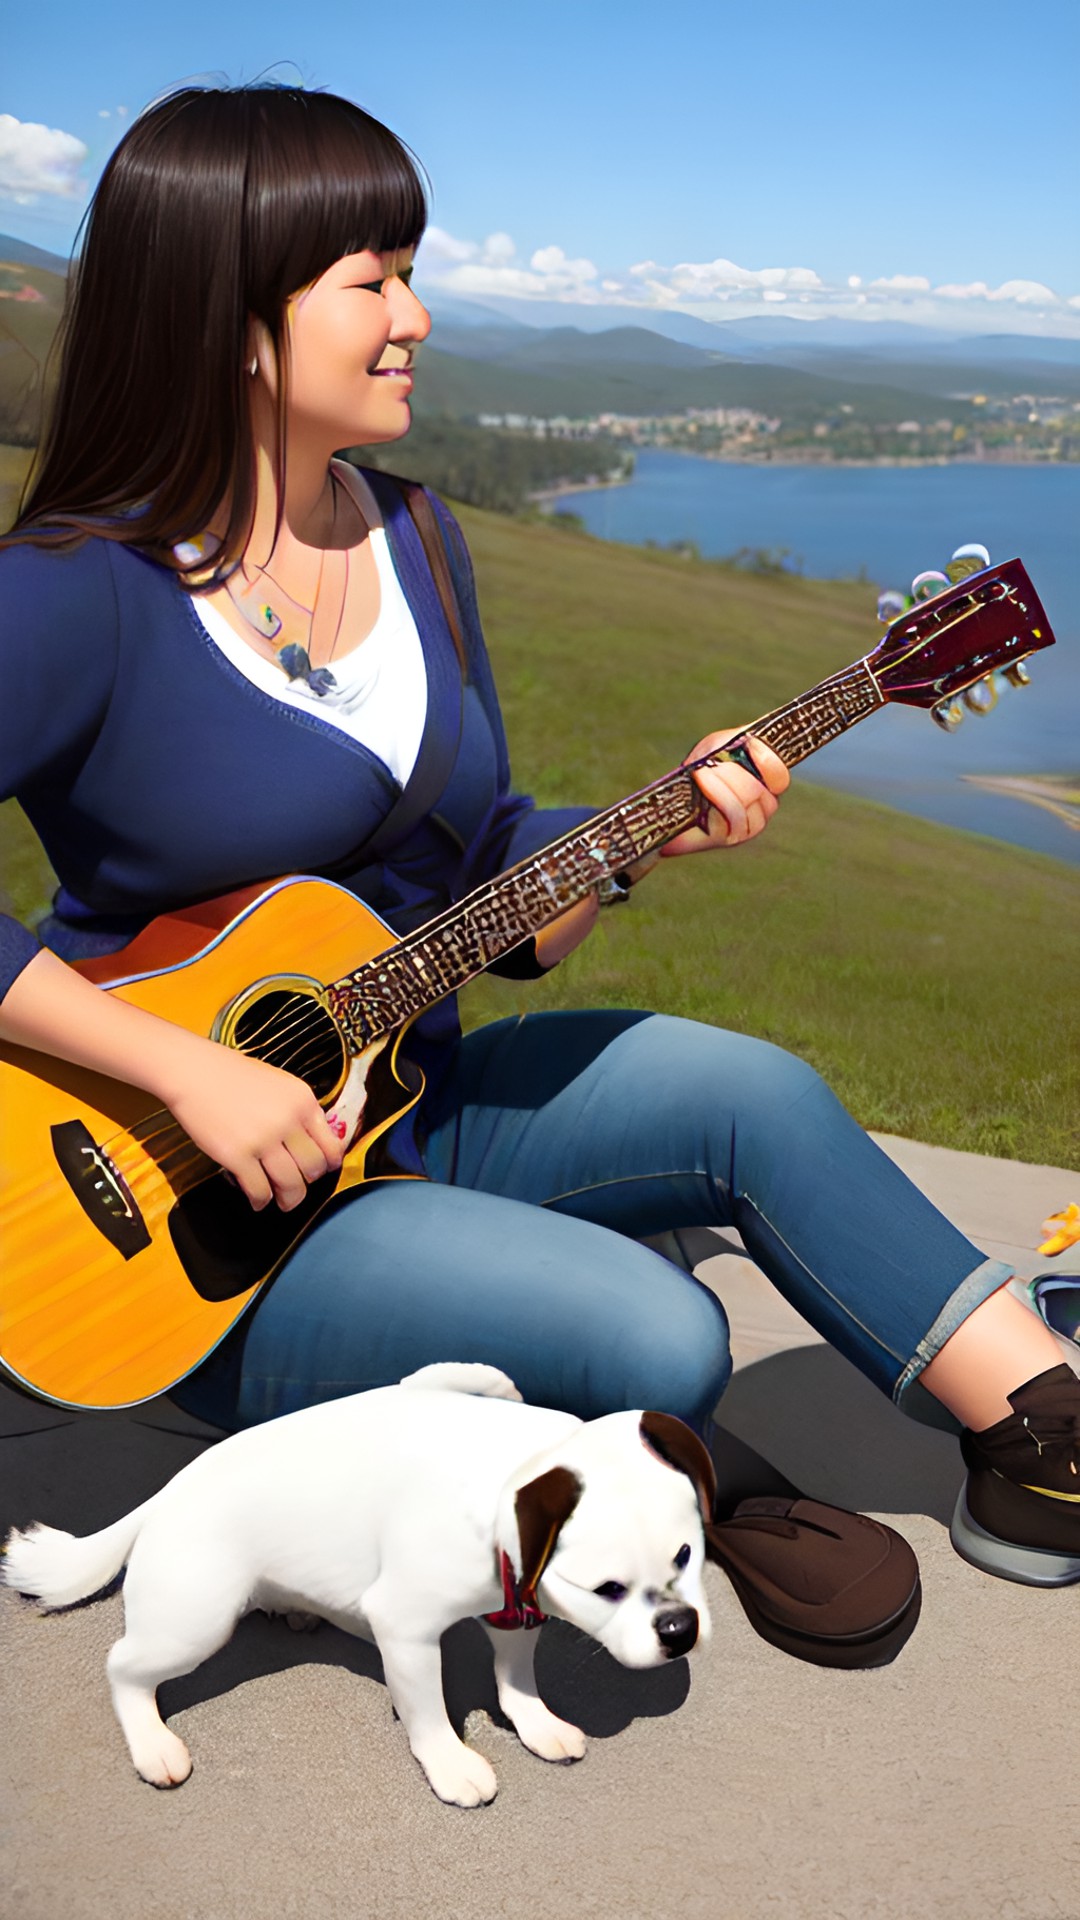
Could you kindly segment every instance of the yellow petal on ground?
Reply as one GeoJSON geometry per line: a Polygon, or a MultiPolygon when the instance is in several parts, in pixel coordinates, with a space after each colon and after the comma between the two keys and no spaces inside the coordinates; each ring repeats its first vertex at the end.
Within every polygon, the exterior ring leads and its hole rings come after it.
{"type": "Polygon", "coordinates": [[[1043,1223],[1043,1232],[1049,1236],[1037,1249],[1039,1255],[1050,1256],[1058,1254],[1080,1242],[1080,1206],[1071,1202],[1068,1207],[1061,1212],[1050,1215],[1043,1223]]]}

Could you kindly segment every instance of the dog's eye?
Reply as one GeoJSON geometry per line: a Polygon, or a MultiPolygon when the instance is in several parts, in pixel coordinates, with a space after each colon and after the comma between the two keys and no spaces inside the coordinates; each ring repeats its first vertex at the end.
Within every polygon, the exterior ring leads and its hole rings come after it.
{"type": "Polygon", "coordinates": [[[628,1587],[616,1581],[607,1581],[593,1590],[598,1596],[615,1603],[624,1599],[628,1592],[628,1587]]]}
{"type": "Polygon", "coordinates": [[[684,1543],[680,1548],[674,1558],[674,1565],[679,1572],[684,1569],[689,1562],[691,1555],[691,1548],[689,1544],[684,1543]]]}

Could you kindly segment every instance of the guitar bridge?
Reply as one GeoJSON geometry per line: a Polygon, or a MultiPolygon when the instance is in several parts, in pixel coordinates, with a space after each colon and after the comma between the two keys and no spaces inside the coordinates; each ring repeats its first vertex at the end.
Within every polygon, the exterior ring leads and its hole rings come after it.
{"type": "Polygon", "coordinates": [[[127,1185],[106,1152],[93,1138],[85,1124],[79,1121],[69,1121],[53,1126],[50,1130],[55,1158],[77,1201],[92,1222],[126,1261],[151,1244],[150,1235],[127,1185]]]}

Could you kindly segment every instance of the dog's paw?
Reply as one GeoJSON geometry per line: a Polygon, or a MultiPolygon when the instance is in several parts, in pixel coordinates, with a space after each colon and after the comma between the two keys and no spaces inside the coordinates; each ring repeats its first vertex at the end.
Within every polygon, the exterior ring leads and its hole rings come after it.
{"type": "Polygon", "coordinates": [[[182,1784],[191,1774],[192,1764],[190,1753],[184,1742],[163,1724],[139,1742],[138,1750],[132,1747],[132,1758],[137,1772],[142,1779],[157,1788],[168,1789],[182,1784]]]}
{"type": "Polygon", "coordinates": [[[312,1632],[322,1624],[322,1617],[312,1612],[296,1609],[281,1610],[270,1608],[263,1609],[268,1619],[284,1619],[289,1629],[295,1632],[312,1632]]]}
{"type": "Polygon", "coordinates": [[[483,1756],[456,1740],[452,1745],[440,1745],[438,1751],[416,1754],[434,1792],[444,1802],[467,1808],[488,1804],[497,1796],[497,1779],[493,1769],[483,1756]]]}
{"type": "Polygon", "coordinates": [[[516,1732],[524,1745],[532,1752],[548,1762],[568,1764],[584,1757],[587,1745],[585,1736],[579,1728],[558,1718],[537,1700],[515,1709],[513,1717],[516,1732]]]}

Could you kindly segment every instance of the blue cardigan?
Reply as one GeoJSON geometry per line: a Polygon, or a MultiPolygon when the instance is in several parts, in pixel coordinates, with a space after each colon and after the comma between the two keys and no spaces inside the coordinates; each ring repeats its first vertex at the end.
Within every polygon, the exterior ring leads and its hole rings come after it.
{"type": "MultiPolygon", "coordinates": [[[[400,785],[379,757],[327,722],[274,700],[239,673],[216,647],[172,574],[130,547],[94,537],[67,554],[19,545],[0,552],[0,797],[17,796],[61,880],[53,911],[38,930],[40,941],[68,960],[119,949],[156,914],[264,879],[329,870],[399,933],[413,930],[486,878],[525,857],[590,815],[589,808],[537,811],[530,799],[512,795],[505,737],[478,615],[471,565],[458,525],[430,494],[448,548],[469,661],[465,683],[422,545],[398,486],[376,471],[365,475],[379,502],[394,563],[420,632],[428,679],[428,712],[419,755],[401,807],[422,793],[420,816],[373,856],[369,844],[401,797],[400,785]]],[[[427,1012],[412,1031],[408,1050],[430,1077],[460,1029],[451,1000],[427,1012]]],[[[17,922],[0,916],[0,996],[39,949],[39,940],[17,922]]]]}

